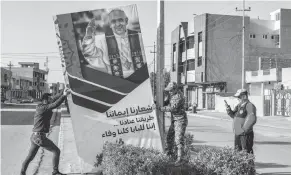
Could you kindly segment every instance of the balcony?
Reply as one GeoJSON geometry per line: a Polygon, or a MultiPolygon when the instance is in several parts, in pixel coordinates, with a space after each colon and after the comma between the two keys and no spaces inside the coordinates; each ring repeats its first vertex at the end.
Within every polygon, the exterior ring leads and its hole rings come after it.
{"type": "Polygon", "coordinates": [[[253,71],[246,71],[245,77],[246,79],[246,83],[266,82],[273,81],[281,81],[282,70],[274,68],[272,69],[263,70],[253,71]]]}
{"type": "MultiPolygon", "coordinates": [[[[187,71],[187,82],[195,82],[195,70],[190,70],[192,71],[187,71]]],[[[185,81],[185,77],[182,73],[181,75],[181,82],[184,83],[185,81]]]]}

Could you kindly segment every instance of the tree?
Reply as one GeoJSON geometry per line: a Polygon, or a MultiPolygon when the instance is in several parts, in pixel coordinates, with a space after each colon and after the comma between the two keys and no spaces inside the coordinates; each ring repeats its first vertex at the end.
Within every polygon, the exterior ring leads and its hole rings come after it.
{"type": "Polygon", "coordinates": [[[276,84],[274,88],[274,89],[278,91],[279,90],[284,90],[284,85],[280,82],[276,84]]]}

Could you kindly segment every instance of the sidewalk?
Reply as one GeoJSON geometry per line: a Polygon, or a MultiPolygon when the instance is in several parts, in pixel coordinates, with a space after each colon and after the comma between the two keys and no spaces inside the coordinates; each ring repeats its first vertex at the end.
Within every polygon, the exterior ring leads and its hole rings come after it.
{"type": "Polygon", "coordinates": [[[59,168],[62,173],[72,173],[77,174],[81,172],[81,170],[80,161],[78,156],[77,151],[72,124],[72,122],[70,116],[67,112],[66,108],[61,108],[61,122],[60,127],[58,147],[59,147],[61,151],[60,160],[60,166],[59,168]]]}
{"type": "MultiPolygon", "coordinates": [[[[68,114],[66,107],[62,107],[61,110],[61,121],[60,125],[59,142],[58,148],[59,147],[61,151],[59,168],[61,172],[69,175],[71,174],[78,175],[82,175],[82,163],[78,155],[77,150],[74,134],[73,130],[72,121],[70,114],[68,114]]],[[[97,168],[96,171],[94,168],[93,172],[87,172],[83,174],[90,175],[99,175],[97,168]]]]}
{"type": "MultiPolygon", "coordinates": [[[[258,116],[256,125],[282,129],[291,128],[291,117],[275,116],[264,116],[262,117],[258,116]]],[[[194,116],[198,117],[215,119],[220,120],[224,120],[231,121],[232,119],[225,113],[213,111],[204,110],[206,111],[198,111],[197,113],[193,113],[189,112],[187,114],[189,117],[194,116]]]]}

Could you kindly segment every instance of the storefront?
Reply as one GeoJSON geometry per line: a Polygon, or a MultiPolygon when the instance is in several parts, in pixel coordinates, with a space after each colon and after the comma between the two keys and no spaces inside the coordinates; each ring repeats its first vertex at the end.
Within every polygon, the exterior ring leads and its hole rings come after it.
{"type": "Polygon", "coordinates": [[[190,83],[188,84],[187,93],[188,103],[195,104],[196,104],[198,109],[206,109],[211,110],[215,109],[215,93],[222,92],[226,92],[226,82],[205,82],[203,83],[190,83]]]}

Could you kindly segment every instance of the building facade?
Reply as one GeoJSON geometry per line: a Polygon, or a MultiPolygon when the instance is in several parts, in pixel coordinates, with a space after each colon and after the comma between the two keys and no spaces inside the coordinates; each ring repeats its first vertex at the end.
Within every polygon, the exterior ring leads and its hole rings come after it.
{"type": "Polygon", "coordinates": [[[39,69],[39,63],[29,62],[19,62],[19,63],[21,67],[14,67],[10,69],[12,70],[14,77],[15,75],[15,81],[16,86],[21,86],[20,79],[19,80],[19,84],[16,78],[17,77],[22,77],[22,81],[21,82],[26,85],[27,84],[29,84],[28,92],[28,96],[33,97],[31,98],[39,99],[43,93],[47,92],[48,91],[46,83],[47,83],[46,77],[47,71],[39,69]],[[25,76],[26,78],[26,79],[24,78],[25,76]]]}
{"type": "Polygon", "coordinates": [[[63,83],[58,82],[56,83],[49,83],[49,90],[50,88],[49,93],[52,93],[50,94],[54,95],[58,94],[61,90],[65,88],[65,84],[63,83]]]}
{"type": "MultiPolygon", "coordinates": [[[[188,99],[188,103],[196,103],[199,108],[214,109],[215,99],[215,93],[220,92],[233,92],[242,87],[242,16],[238,16],[211,14],[206,13],[201,15],[195,16],[191,22],[182,22],[176,29],[172,31],[171,42],[172,62],[171,79],[177,82],[186,84],[184,92],[188,99]],[[185,49],[185,33],[187,36],[186,44],[188,49],[185,49]],[[187,80],[185,83],[186,68],[187,70],[187,80]],[[190,67],[191,63],[196,66],[190,67]],[[188,66],[186,67],[186,61],[188,66]]],[[[279,9],[270,13],[270,20],[253,19],[247,16],[245,18],[245,70],[248,71],[257,71],[260,64],[260,57],[264,57],[278,59],[287,59],[291,52],[291,9],[279,9]]]]}
{"type": "Polygon", "coordinates": [[[6,94],[9,89],[9,85],[10,87],[9,81],[12,75],[12,71],[9,70],[1,67],[1,97],[7,98],[7,95],[6,94]]]}

